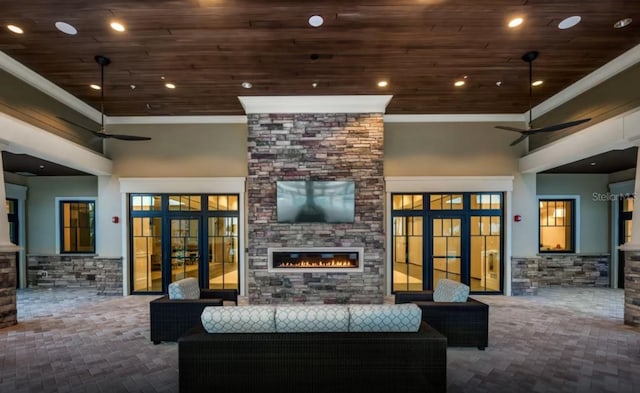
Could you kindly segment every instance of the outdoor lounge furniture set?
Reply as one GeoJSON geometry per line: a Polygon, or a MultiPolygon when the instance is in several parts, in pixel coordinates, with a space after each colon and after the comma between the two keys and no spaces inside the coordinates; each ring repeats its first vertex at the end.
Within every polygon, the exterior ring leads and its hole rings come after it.
{"type": "Polygon", "coordinates": [[[184,393],[218,389],[234,392],[273,389],[312,392],[446,392],[446,346],[475,346],[483,350],[488,344],[488,305],[468,297],[469,287],[446,279],[438,283],[435,291],[403,292],[396,293],[396,304],[296,305],[255,305],[236,307],[221,307],[223,295],[237,305],[237,292],[217,293],[218,298],[210,299],[210,291],[193,288],[193,282],[179,282],[170,289],[168,296],[151,301],[152,341],[178,341],[180,391],[184,393]],[[171,307],[187,306],[190,302],[198,306],[180,311],[171,307]],[[160,327],[164,321],[170,321],[170,327],[160,327]],[[186,320],[176,324],[181,314],[186,320]],[[153,314],[165,313],[161,319],[153,314]],[[174,299],[184,297],[192,299],[174,299]]]}

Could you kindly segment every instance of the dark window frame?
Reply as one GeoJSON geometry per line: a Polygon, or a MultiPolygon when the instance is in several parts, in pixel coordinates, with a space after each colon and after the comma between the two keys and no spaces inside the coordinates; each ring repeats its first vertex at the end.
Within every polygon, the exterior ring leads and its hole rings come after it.
{"type": "Polygon", "coordinates": [[[59,231],[60,235],[59,242],[60,254],[96,254],[96,200],[63,199],[58,201],[59,211],[59,231]],[[65,204],[80,205],[87,205],[87,211],[93,212],[89,216],[89,226],[71,225],[68,228],[75,228],[76,232],[81,228],[89,229],[90,250],[79,250],[79,237],[77,236],[71,250],[65,250],[65,229],[67,228],[65,225],[65,204]],[[88,208],[91,204],[92,208],[88,208]]]}
{"type": "Polygon", "coordinates": [[[576,253],[576,234],[577,212],[577,198],[573,198],[563,197],[559,198],[547,197],[538,198],[538,254],[571,254],[576,253]],[[570,212],[571,214],[570,225],[563,225],[563,227],[569,227],[571,237],[570,242],[570,246],[565,249],[558,250],[552,249],[543,249],[541,241],[542,237],[542,227],[553,227],[550,225],[543,226],[543,224],[540,220],[541,206],[539,205],[543,202],[570,202],[570,212]]]}

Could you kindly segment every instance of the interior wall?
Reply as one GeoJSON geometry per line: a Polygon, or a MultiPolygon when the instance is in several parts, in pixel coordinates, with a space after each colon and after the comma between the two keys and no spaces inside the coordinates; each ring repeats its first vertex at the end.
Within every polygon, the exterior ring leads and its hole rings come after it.
{"type": "Polygon", "coordinates": [[[580,201],[580,240],[579,253],[590,254],[610,253],[610,203],[606,196],[608,192],[609,176],[605,174],[537,174],[537,195],[580,195],[580,201]]]}
{"type": "Polygon", "coordinates": [[[153,137],[151,141],[127,142],[109,139],[106,149],[106,155],[113,160],[113,175],[121,177],[206,177],[247,176],[247,124],[208,124],[118,125],[110,126],[110,133],[141,135],[153,137]]]}
{"type": "Polygon", "coordinates": [[[495,129],[493,123],[473,123],[385,123],[384,154],[384,176],[490,176],[513,175],[518,172],[518,160],[525,152],[525,142],[512,147],[508,145],[520,135],[517,133],[495,129]]]}
{"type": "MultiPolygon", "coordinates": [[[[56,246],[55,242],[57,227],[55,215],[55,197],[97,197],[98,193],[97,184],[97,177],[91,176],[47,177],[28,177],[27,206],[26,210],[27,230],[27,254],[55,254],[56,246]]],[[[101,209],[98,204],[97,209],[101,209]]]]}

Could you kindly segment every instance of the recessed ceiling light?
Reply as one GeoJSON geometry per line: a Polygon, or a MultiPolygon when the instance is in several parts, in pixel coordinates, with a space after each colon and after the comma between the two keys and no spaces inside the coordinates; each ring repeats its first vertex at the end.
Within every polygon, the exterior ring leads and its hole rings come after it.
{"type": "Polygon", "coordinates": [[[573,27],[579,23],[580,23],[582,17],[578,16],[570,16],[561,21],[558,25],[559,30],[560,29],[568,29],[573,27]]]}
{"type": "Polygon", "coordinates": [[[24,33],[23,29],[15,25],[11,25],[11,24],[6,26],[8,30],[9,30],[14,33],[18,34],[22,34],[24,33]]]}
{"type": "Polygon", "coordinates": [[[73,26],[65,22],[59,21],[55,23],[55,27],[60,31],[66,34],[71,35],[76,35],[77,33],[77,29],[73,26]]]}
{"type": "Polygon", "coordinates": [[[166,87],[170,89],[175,89],[176,87],[176,85],[172,83],[166,83],[165,86],[166,87]]]}
{"type": "Polygon", "coordinates": [[[538,81],[534,81],[532,84],[532,86],[536,87],[542,85],[543,83],[543,81],[541,80],[536,80],[538,81]]]}
{"type": "Polygon", "coordinates": [[[324,21],[323,17],[319,15],[312,15],[308,20],[309,25],[313,27],[319,27],[323,25],[324,21]]]}
{"type": "Polygon", "coordinates": [[[388,86],[388,82],[384,80],[377,82],[378,87],[384,87],[388,86]]]}
{"type": "Polygon", "coordinates": [[[496,86],[500,87],[502,85],[502,81],[497,81],[496,84],[496,86]]]}
{"type": "Polygon", "coordinates": [[[132,90],[136,89],[137,86],[134,84],[130,84],[130,89],[132,90]]]}
{"type": "Polygon", "coordinates": [[[509,21],[508,25],[510,28],[514,28],[521,25],[523,22],[523,18],[519,17],[518,17],[509,21]]]}
{"type": "Polygon", "coordinates": [[[111,28],[119,32],[124,32],[126,29],[124,25],[118,22],[114,22],[116,21],[110,23],[111,28]]]}
{"type": "Polygon", "coordinates": [[[91,84],[90,87],[92,89],[97,90],[101,90],[101,87],[99,85],[95,84],[91,84]]]}
{"type": "Polygon", "coordinates": [[[463,86],[465,85],[465,81],[463,80],[459,80],[454,83],[454,86],[459,87],[463,86]]]}
{"type": "Polygon", "coordinates": [[[39,165],[40,170],[41,169],[44,169],[46,167],[43,165],[39,165]]]}
{"type": "Polygon", "coordinates": [[[590,164],[591,166],[595,166],[596,164],[596,162],[591,162],[590,164]]]}
{"type": "Polygon", "coordinates": [[[632,18],[626,18],[619,20],[613,24],[614,28],[622,28],[631,24],[632,20],[632,18]]]}
{"type": "Polygon", "coordinates": [[[318,84],[317,82],[312,82],[312,87],[315,88],[319,85],[318,84]]]}
{"type": "Polygon", "coordinates": [[[252,88],[252,83],[248,82],[242,82],[241,85],[243,88],[248,89],[252,88]]]}

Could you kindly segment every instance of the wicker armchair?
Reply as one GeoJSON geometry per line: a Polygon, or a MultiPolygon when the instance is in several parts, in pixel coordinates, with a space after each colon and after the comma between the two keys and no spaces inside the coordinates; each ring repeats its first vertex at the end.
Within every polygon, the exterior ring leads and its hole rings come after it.
{"type": "Polygon", "coordinates": [[[395,297],[395,303],[407,303],[411,302],[416,304],[422,309],[422,320],[426,322],[447,337],[448,346],[455,347],[476,347],[483,351],[488,345],[488,322],[489,306],[484,303],[470,297],[464,302],[433,302],[433,291],[408,291],[406,292],[396,292],[395,297]]]}
{"type": "Polygon", "coordinates": [[[200,299],[169,299],[169,295],[165,295],[150,302],[150,339],[154,344],[158,344],[162,341],[170,341],[174,342],[189,329],[201,323],[200,317],[205,307],[210,306],[221,306],[230,302],[237,304],[238,293],[236,289],[219,289],[215,290],[207,289],[200,289],[200,299]]]}

